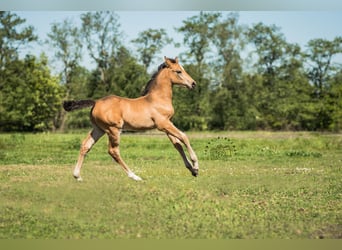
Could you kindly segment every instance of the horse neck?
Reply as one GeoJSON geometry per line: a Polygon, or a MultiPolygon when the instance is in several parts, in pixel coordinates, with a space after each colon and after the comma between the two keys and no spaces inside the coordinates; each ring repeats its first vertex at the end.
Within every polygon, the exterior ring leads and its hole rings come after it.
{"type": "Polygon", "coordinates": [[[154,85],[151,89],[149,94],[152,98],[156,98],[161,99],[167,102],[172,102],[172,85],[171,81],[166,75],[164,72],[162,72],[156,77],[154,85]]]}

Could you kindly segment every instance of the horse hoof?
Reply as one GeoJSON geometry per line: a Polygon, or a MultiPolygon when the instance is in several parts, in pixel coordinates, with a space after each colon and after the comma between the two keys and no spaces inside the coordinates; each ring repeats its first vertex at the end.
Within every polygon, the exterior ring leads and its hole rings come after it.
{"type": "Polygon", "coordinates": [[[193,169],[191,172],[194,177],[197,177],[198,175],[198,169],[193,169]]]}
{"type": "Polygon", "coordinates": [[[74,176],[74,177],[78,182],[82,182],[84,180],[79,176],[74,176]]]}
{"type": "Polygon", "coordinates": [[[132,172],[131,171],[128,175],[129,178],[131,178],[136,181],[142,181],[142,178],[136,175],[132,172]]]}

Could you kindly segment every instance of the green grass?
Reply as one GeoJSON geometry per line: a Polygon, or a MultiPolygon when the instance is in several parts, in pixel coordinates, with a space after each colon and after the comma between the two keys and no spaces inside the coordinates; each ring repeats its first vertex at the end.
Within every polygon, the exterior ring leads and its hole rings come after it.
{"type": "Polygon", "coordinates": [[[183,165],[181,158],[165,136],[158,134],[122,134],[121,154],[133,171],[143,178],[144,182],[136,182],[128,178],[118,165],[113,162],[107,153],[107,139],[101,139],[87,156],[82,171],[83,182],[79,183],[72,178],[72,171],[78,155],[79,144],[86,134],[78,132],[67,134],[0,134],[0,238],[6,239],[29,238],[50,239],[107,238],[166,238],[255,239],[342,238],[342,184],[342,138],[341,134],[251,132],[209,133],[189,133],[190,140],[200,159],[200,175],[195,179],[183,165]]]}

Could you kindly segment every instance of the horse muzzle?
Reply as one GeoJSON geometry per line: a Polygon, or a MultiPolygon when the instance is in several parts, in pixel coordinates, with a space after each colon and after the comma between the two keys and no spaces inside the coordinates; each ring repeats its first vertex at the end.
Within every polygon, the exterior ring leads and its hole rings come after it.
{"type": "Polygon", "coordinates": [[[194,81],[189,85],[188,86],[189,89],[194,89],[196,87],[197,83],[194,81]]]}

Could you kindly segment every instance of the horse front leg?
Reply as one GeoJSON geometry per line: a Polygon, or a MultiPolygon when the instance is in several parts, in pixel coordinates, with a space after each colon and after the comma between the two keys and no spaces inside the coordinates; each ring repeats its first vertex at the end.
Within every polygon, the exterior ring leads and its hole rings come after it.
{"type": "Polygon", "coordinates": [[[191,172],[193,176],[197,176],[198,174],[198,170],[196,171],[193,167],[191,163],[189,162],[188,158],[187,158],[182,146],[181,141],[177,138],[171,135],[172,134],[167,134],[168,137],[176,149],[180,154],[182,158],[187,169],[191,172]]]}
{"type": "Polygon", "coordinates": [[[186,166],[191,172],[193,176],[197,176],[198,175],[199,167],[198,159],[196,154],[192,148],[190,144],[190,142],[186,134],[181,131],[176,127],[175,127],[171,121],[165,121],[165,120],[161,123],[157,124],[158,129],[165,132],[168,136],[171,135],[172,137],[170,138],[171,142],[175,142],[175,144],[174,144],[176,148],[180,153],[186,165],[186,166]],[[190,169],[189,163],[181,146],[177,139],[185,145],[188,151],[192,164],[192,165],[190,169]],[[171,138],[174,137],[175,139],[171,138]]]}

